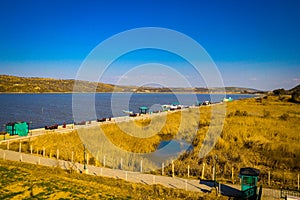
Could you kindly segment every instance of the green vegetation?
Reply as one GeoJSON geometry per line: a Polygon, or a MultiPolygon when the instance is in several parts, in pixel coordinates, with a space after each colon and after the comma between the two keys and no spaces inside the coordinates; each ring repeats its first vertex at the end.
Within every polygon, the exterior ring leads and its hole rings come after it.
{"type": "Polygon", "coordinates": [[[71,174],[68,172],[56,167],[51,168],[37,165],[8,161],[0,160],[0,191],[0,199],[209,199],[209,195],[204,196],[204,193],[192,192],[187,192],[184,190],[167,188],[160,185],[148,185],[132,183],[119,179],[100,177],[82,174],[71,174]]]}

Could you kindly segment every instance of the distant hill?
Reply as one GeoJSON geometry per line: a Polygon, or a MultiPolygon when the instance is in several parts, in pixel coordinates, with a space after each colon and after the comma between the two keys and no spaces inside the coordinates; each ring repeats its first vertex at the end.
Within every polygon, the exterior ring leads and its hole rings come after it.
{"type": "Polygon", "coordinates": [[[292,93],[296,92],[300,92],[300,85],[297,86],[289,90],[287,91],[292,94],[292,93]]]}
{"type": "MultiPolygon", "coordinates": [[[[72,93],[75,81],[76,80],[70,79],[65,80],[61,79],[46,78],[26,77],[21,77],[6,75],[0,75],[0,93],[72,93]]],[[[208,88],[167,88],[147,87],[125,86],[118,86],[110,84],[92,82],[84,81],[76,81],[80,92],[94,92],[94,88],[96,87],[96,92],[124,92],[147,93],[168,93],[172,92],[191,93],[217,93],[222,91],[221,88],[211,88],[209,91],[208,88]]],[[[229,93],[241,93],[245,94],[250,93],[259,93],[260,91],[254,89],[234,87],[226,87],[225,90],[229,93]]]]}
{"type": "Polygon", "coordinates": [[[300,103],[300,85],[297,86],[289,90],[284,90],[283,88],[279,89],[273,90],[273,94],[276,95],[291,95],[291,99],[290,100],[291,102],[300,103]]]}
{"type": "MultiPolygon", "coordinates": [[[[4,75],[0,75],[0,92],[5,93],[63,93],[72,92],[75,80],[64,80],[48,78],[32,78],[12,76],[4,75]]],[[[110,92],[114,90],[114,85],[107,84],[101,83],[96,83],[85,81],[79,81],[78,84],[81,91],[86,92],[93,92],[93,88],[97,87],[97,92],[110,92]]]]}
{"type": "Polygon", "coordinates": [[[292,96],[291,99],[292,102],[300,103],[300,85],[297,86],[293,88],[288,91],[291,95],[292,96]]]}

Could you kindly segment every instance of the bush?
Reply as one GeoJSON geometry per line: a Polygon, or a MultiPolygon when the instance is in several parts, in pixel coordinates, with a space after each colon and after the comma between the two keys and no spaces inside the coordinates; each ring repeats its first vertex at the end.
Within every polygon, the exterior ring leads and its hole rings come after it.
{"type": "Polygon", "coordinates": [[[244,111],[236,110],[235,114],[233,115],[238,116],[248,116],[248,115],[247,111],[244,111]]]}
{"type": "Polygon", "coordinates": [[[280,119],[285,121],[289,119],[290,115],[289,117],[289,114],[285,113],[283,114],[279,117],[280,119]]]}
{"type": "Polygon", "coordinates": [[[263,117],[266,118],[270,117],[271,115],[269,111],[263,110],[263,117]]]}

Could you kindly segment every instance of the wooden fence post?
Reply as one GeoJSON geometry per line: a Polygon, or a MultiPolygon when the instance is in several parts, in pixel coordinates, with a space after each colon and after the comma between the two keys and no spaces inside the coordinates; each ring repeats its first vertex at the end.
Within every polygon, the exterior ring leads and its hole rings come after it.
{"type": "Polygon", "coordinates": [[[21,151],[22,145],[21,140],[19,140],[19,153],[21,153],[21,151]]]}
{"type": "Polygon", "coordinates": [[[89,154],[87,152],[86,159],[86,164],[89,165],[89,154]]]}
{"type": "Polygon", "coordinates": [[[215,180],[215,175],[216,171],[214,170],[216,170],[215,167],[216,166],[213,166],[212,179],[214,182],[215,180]]]}
{"type": "Polygon", "coordinates": [[[95,166],[98,167],[99,165],[98,160],[99,162],[99,151],[97,151],[96,157],[95,161],[96,160],[95,162],[95,166]]]}
{"type": "Polygon", "coordinates": [[[30,146],[30,152],[32,155],[33,152],[33,148],[31,144],[30,146]]]}
{"type": "Polygon", "coordinates": [[[232,181],[232,184],[234,184],[234,167],[232,167],[231,177],[232,181]]]}
{"type": "Polygon", "coordinates": [[[300,178],[298,173],[298,191],[300,187],[299,184],[299,180],[300,178]]]}
{"type": "Polygon", "coordinates": [[[44,158],[46,153],[45,152],[45,147],[43,147],[43,156],[44,158]]]}
{"type": "Polygon", "coordinates": [[[59,158],[59,149],[57,149],[57,154],[56,152],[57,161],[59,158]]]}
{"type": "Polygon", "coordinates": [[[50,150],[49,157],[51,160],[52,156],[52,150],[50,150]]]}
{"type": "Polygon", "coordinates": [[[164,163],[162,163],[162,175],[164,175],[164,163]]]}
{"type": "Polygon", "coordinates": [[[270,187],[270,171],[268,171],[268,184],[270,187]]]}
{"type": "Polygon", "coordinates": [[[202,172],[201,179],[204,179],[205,167],[205,163],[203,163],[202,172]]]}
{"type": "Polygon", "coordinates": [[[140,171],[142,174],[143,170],[143,161],[141,159],[140,164],[140,171]]]}
{"type": "Polygon", "coordinates": [[[123,159],[121,157],[120,166],[121,171],[123,168],[122,167],[123,163],[123,159]]]}
{"type": "Polygon", "coordinates": [[[172,159],[172,177],[176,176],[174,174],[175,169],[174,171],[174,161],[172,159]]]}
{"type": "Polygon", "coordinates": [[[104,162],[106,162],[106,158],[104,154],[103,162],[103,166],[104,168],[106,163],[104,162]]]}
{"type": "Polygon", "coordinates": [[[188,170],[187,175],[189,179],[190,171],[190,165],[188,165],[188,170]]]}
{"type": "Polygon", "coordinates": [[[128,177],[127,170],[125,173],[125,179],[127,182],[128,177]]]}

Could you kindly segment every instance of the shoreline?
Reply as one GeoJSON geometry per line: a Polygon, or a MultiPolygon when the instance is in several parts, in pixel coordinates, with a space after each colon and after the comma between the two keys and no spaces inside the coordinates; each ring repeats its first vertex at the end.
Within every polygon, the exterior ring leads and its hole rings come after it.
{"type": "Polygon", "coordinates": [[[220,94],[225,95],[229,94],[238,95],[260,95],[268,93],[269,92],[253,93],[248,93],[230,92],[224,92],[226,93],[218,92],[210,92],[212,93],[206,92],[45,92],[41,93],[29,92],[0,92],[0,95],[5,94],[110,94],[114,93],[121,94],[206,94],[211,95],[220,94]]]}

